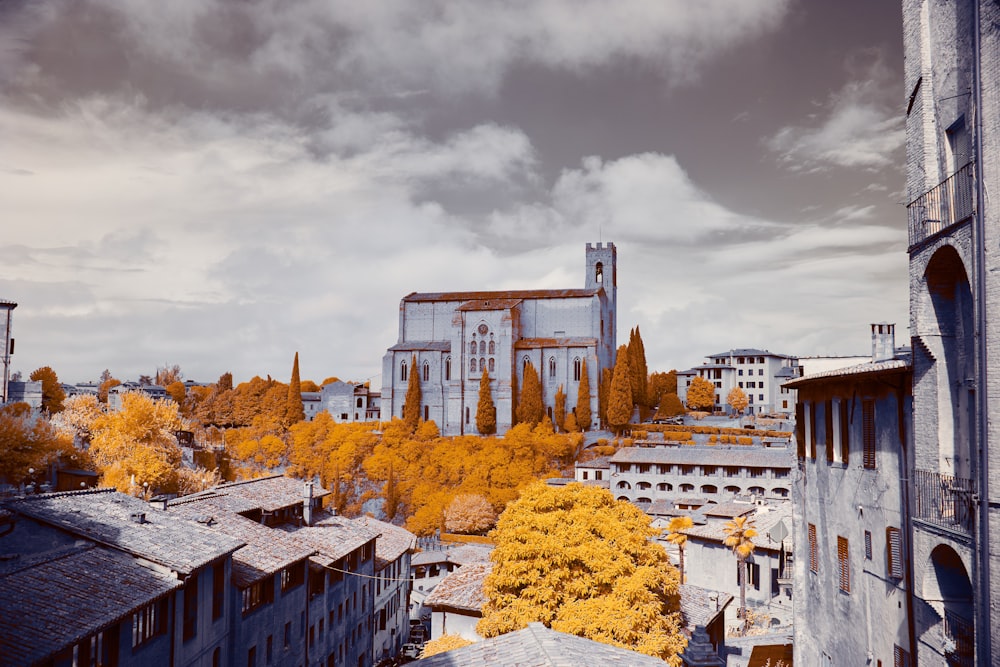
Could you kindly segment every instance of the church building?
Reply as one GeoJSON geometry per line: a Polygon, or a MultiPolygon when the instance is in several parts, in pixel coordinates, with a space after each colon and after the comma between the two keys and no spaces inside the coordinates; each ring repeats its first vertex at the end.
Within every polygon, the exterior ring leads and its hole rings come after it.
{"type": "Polygon", "coordinates": [[[389,348],[383,359],[381,419],[401,418],[410,374],[417,373],[421,384],[421,418],[435,421],[443,435],[475,434],[480,380],[485,368],[490,377],[498,434],[503,434],[513,424],[513,412],[526,365],[530,362],[539,374],[546,413],[552,416],[558,387],[565,393],[567,414],[575,409],[584,365],[589,379],[592,422],[586,428],[598,427],[598,390],[602,369],[613,368],[616,349],[616,249],[613,243],[586,246],[584,288],[576,289],[410,293],[400,301],[398,342],[389,348]]]}

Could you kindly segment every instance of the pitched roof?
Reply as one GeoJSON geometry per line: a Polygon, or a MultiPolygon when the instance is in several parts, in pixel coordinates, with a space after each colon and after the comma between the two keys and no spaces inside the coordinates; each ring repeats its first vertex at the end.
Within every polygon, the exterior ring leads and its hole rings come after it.
{"type": "Polygon", "coordinates": [[[578,667],[582,665],[628,665],[632,667],[662,667],[667,664],[655,657],[549,629],[540,623],[530,623],[527,628],[502,635],[420,660],[415,663],[421,667],[464,667],[483,666],[506,667],[513,665],[524,667],[578,667]]]}
{"type": "Polygon", "coordinates": [[[685,446],[627,447],[619,450],[611,457],[611,463],[642,463],[688,465],[705,465],[790,468],[794,461],[794,451],[790,448],[747,446],[728,447],[722,446],[696,446],[685,446]]]}
{"type": "Polygon", "coordinates": [[[592,337],[553,337],[549,338],[522,338],[515,342],[514,349],[531,349],[561,347],[592,347],[597,345],[597,339],[592,337]]]}
{"type": "Polygon", "coordinates": [[[789,356],[784,354],[772,353],[767,350],[763,350],[754,348],[737,348],[708,356],[710,358],[714,357],[737,356],[768,356],[782,358],[789,358],[789,356]]]}
{"type": "Polygon", "coordinates": [[[492,563],[471,563],[462,566],[442,579],[424,601],[424,605],[432,608],[437,607],[444,607],[463,610],[471,612],[475,615],[481,615],[481,609],[486,600],[483,587],[486,576],[492,571],[492,563]]]}
{"type": "MultiPolygon", "coordinates": [[[[790,531],[792,524],[792,511],[790,502],[762,509],[758,507],[756,512],[753,516],[753,528],[757,531],[757,535],[751,539],[756,547],[775,551],[780,548],[780,544],[770,538],[769,533],[779,522],[783,522],[786,528],[790,531]]],[[[692,528],[681,531],[691,537],[710,541],[722,542],[726,536],[723,529],[726,523],[718,519],[701,525],[695,524],[692,528]]],[[[790,537],[786,537],[785,541],[789,543],[790,537]]]]}
{"type": "Polygon", "coordinates": [[[490,557],[493,547],[485,545],[465,544],[445,549],[434,549],[421,551],[415,554],[411,559],[412,566],[451,562],[460,565],[472,563],[486,563],[490,561],[490,557]]]}
{"type": "Polygon", "coordinates": [[[364,517],[354,520],[367,530],[377,533],[376,550],[376,571],[380,570],[397,559],[405,552],[416,549],[416,536],[405,529],[387,522],[380,521],[369,517],[364,517]]]}
{"type": "Polygon", "coordinates": [[[90,544],[61,550],[48,559],[34,559],[23,567],[11,570],[0,576],[0,651],[4,664],[34,664],[42,662],[58,651],[119,620],[182,585],[178,579],[142,566],[132,557],[119,551],[90,544]]]}
{"type": "MultiPolygon", "coordinates": [[[[221,505],[233,512],[245,512],[255,510],[271,512],[302,503],[304,495],[304,481],[278,474],[270,476],[222,484],[207,490],[175,499],[169,502],[171,506],[198,502],[211,498],[218,498],[221,505]]],[[[321,498],[331,493],[318,485],[313,485],[313,498],[321,498]]]]}
{"type": "Polygon", "coordinates": [[[782,384],[783,387],[796,388],[817,381],[836,378],[872,374],[870,375],[885,373],[905,371],[910,369],[912,365],[910,358],[896,359],[878,362],[871,362],[817,373],[801,377],[782,384]]]}
{"type": "Polygon", "coordinates": [[[680,610],[683,622],[687,628],[692,629],[697,625],[707,626],[720,614],[724,613],[725,608],[731,603],[734,598],[731,594],[682,583],[679,587],[680,595],[680,610]]]}
{"type": "Polygon", "coordinates": [[[280,532],[287,536],[300,540],[315,551],[314,561],[323,565],[328,566],[369,542],[376,539],[377,532],[366,527],[354,520],[339,516],[327,516],[317,520],[310,526],[283,525],[280,532]]]}
{"type": "Polygon", "coordinates": [[[732,518],[752,513],[756,510],[753,504],[729,501],[724,503],[713,504],[702,507],[702,513],[708,517],[719,517],[732,518]]]}
{"type": "Polygon", "coordinates": [[[601,469],[605,469],[609,468],[611,459],[607,456],[600,456],[589,460],[581,462],[577,462],[575,465],[576,468],[586,468],[591,469],[596,468],[601,469]]]}
{"type": "Polygon", "coordinates": [[[445,352],[450,351],[451,347],[450,341],[404,341],[389,347],[387,351],[441,351],[445,352]]]}
{"type": "Polygon", "coordinates": [[[174,513],[155,510],[145,502],[110,489],[98,489],[31,496],[8,503],[8,507],[16,512],[99,543],[108,545],[167,567],[180,573],[187,574],[241,547],[244,541],[211,530],[174,513]],[[142,524],[133,515],[144,514],[142,524]]]}
{"type": "Polygon", "coordinates": [[[593,297],[600,292],[601,288],[595,289],[552,289],[530,290],[484,291],[412,293],[403,298],[403,302],[463,302],[479,300],[512,299],[520,300],[533,299],[593,297]]]}
{"type": "Polygon", "coordinates": [[[519,298],[494,298],[490,299],[476,299],[467,301],[459,306],[456,310],[469,312],[476,311],[485,311],[508,310],[515,307],[523,301],[519,298]]]}

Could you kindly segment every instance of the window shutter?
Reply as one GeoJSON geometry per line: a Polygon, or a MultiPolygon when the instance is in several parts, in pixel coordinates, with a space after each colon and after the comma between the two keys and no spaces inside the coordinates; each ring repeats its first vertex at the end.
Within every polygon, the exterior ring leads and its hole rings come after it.
{"type": "Polygon", "coordinates": [[[846,538],[838,536],[837,541],[837,555],[839,567],[839,584],[840,590],[846,593],[850,593],[850,575],[849,552],[849,544],[846,538]]]}
{"type": "Polygon", "coordinates": [[[834,462],[834,447],[833,428],[832,409],[833,405],[832,400],[827,400],[824,405],[825,442],[827,459],[828,463],[834,462]]]}
{"type": "Polygon", "coordinates": [[[887,575],[892,578],[901,579],[903,576],[902,539],[900,528],[891,527],[886,527],[887,575]]]}
{"type": "Polygon", "coordinates": [[[850,440],[849,413],[849,399],[845,398],[840,400],[840,423],[841,445],[841,459],[845,467],[849,461],[849,444],[850,440]]]}
{"type": "Polygon", "coordinates": [[[894,667],[911,667],[910,657],[908,652],[898,645],[894,645],[894,667]]]}
{"type": "Polygon", "coordinates": [[[867,560],[872,560],[872,545],[871,532],[866,530],[864,533],[865,549],[865,556],[867,560]]]}
{"type": "Polygon", "coordinates": [[[817,454],[817,446],[816,433],[817,403],[812,401],[809,405],[809,425],[809,440],[810,458],[815,461],[817,454]]]}
{"type": "Polygon", "coordinates": [[[876,449],[875,436],[875,410],[874,401],[870,399],[866,399],[863,403],[863,434],[864,452],[863,467],[869,469],[874,469],[876,465],[875,453],[876,449]]]}
{"type": "Polygon", "coordinates": [[[809,567],[812,572],[818,572],[818,549],[816,528],[814,524],[808,524],[809,557],[809,567]]]}
{"type": "Polygon", "coordinates": [[[801,402],[797,402],[795,408],[795,435],[797,446],[797,455],[800,460],[805,460],[805,449],[804,418],[804,404],[801,402]]]}

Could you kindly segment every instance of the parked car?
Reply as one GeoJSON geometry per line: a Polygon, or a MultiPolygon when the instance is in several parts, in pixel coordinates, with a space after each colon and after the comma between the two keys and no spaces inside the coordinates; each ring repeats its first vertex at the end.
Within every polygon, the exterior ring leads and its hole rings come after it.
{"type": "Polygon", "coordinates": [[[415,660],[419,658],[422,651],[421,647],[419,645],[412,643],[408,643],[403,645],[401,653],[402,657],[415,660]]]}

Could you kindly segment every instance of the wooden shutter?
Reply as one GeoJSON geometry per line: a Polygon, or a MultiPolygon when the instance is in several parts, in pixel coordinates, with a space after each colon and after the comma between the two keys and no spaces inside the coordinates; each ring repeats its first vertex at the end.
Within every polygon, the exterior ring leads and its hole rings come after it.
{"type": "Polygon", "coordinates": [[[871,532],[866,530],[864,533],[865,556],[867,560],[872,560],[872,545],[871,532]]]}
{"type": "Polygon", "coordinates": [[[805,440],[804,423],[805,417],[804,404],[800,401],[796,403],[795,412],[796,417],[795,430],[795,435],[797,447],[797,453],[798,459],[805,460],[805,440]]]}
{"type": "Polygon", "coordinates": [[[874,469],[876,465],[875,453],[876,449],[875,434],[875,408],[874,401],[866,398],[863,402],[863,442],[864,448],[863,457],[863,467],[869,469],[874,469]]]}
{"type": "Polygon", "coordinates": [[[902,539],[900,528],[891,527],[886,527],[887,573],[889,577],[899,579],[903,578],[902,539]]]}
{"type": "Polygon", "coordinates": [[[808,524],[809,557],[809,566],[811,571],[818,572],[818,549],[816,528],[814,524],[808,524]]]}
{"type": "Polygon", "coordinates": [[[824,405],[825,442],[827,459],[828,463],[832,463],[834,459],[833,416],[832,412],[833,404],[832,400],[827,400],[824,405]]]}
{"type": "Polygon", "coordinates": [[[895,644],[894,649],[894,667],[911,667],[911,663],[909,653],[899,646],[895,644]]]}
{"type": "Polygon", "coordinates": [[[809,405],[809,413],[808,426],[810,458],[815,461],[817,456],[817,439],[816,435],[817,429],[816,420],[817,422],[817,402],[811,402],[809,405]]]}
{"type": "Polygon", "coordinates": [[[849,551],[849,544],[846,538],[838,536],[837,541],[837,555],[839,567],[839,584],[840,590],[846,593],[850,593],[850,574],[849,551]]]}
{"type": "Polygon", "coordinates": [[[845,466],[849,463],[850,437],[849,410],[849,399],[845,398],[840,400],[840,426],[841,448],[841,461],[845,466]]]}

